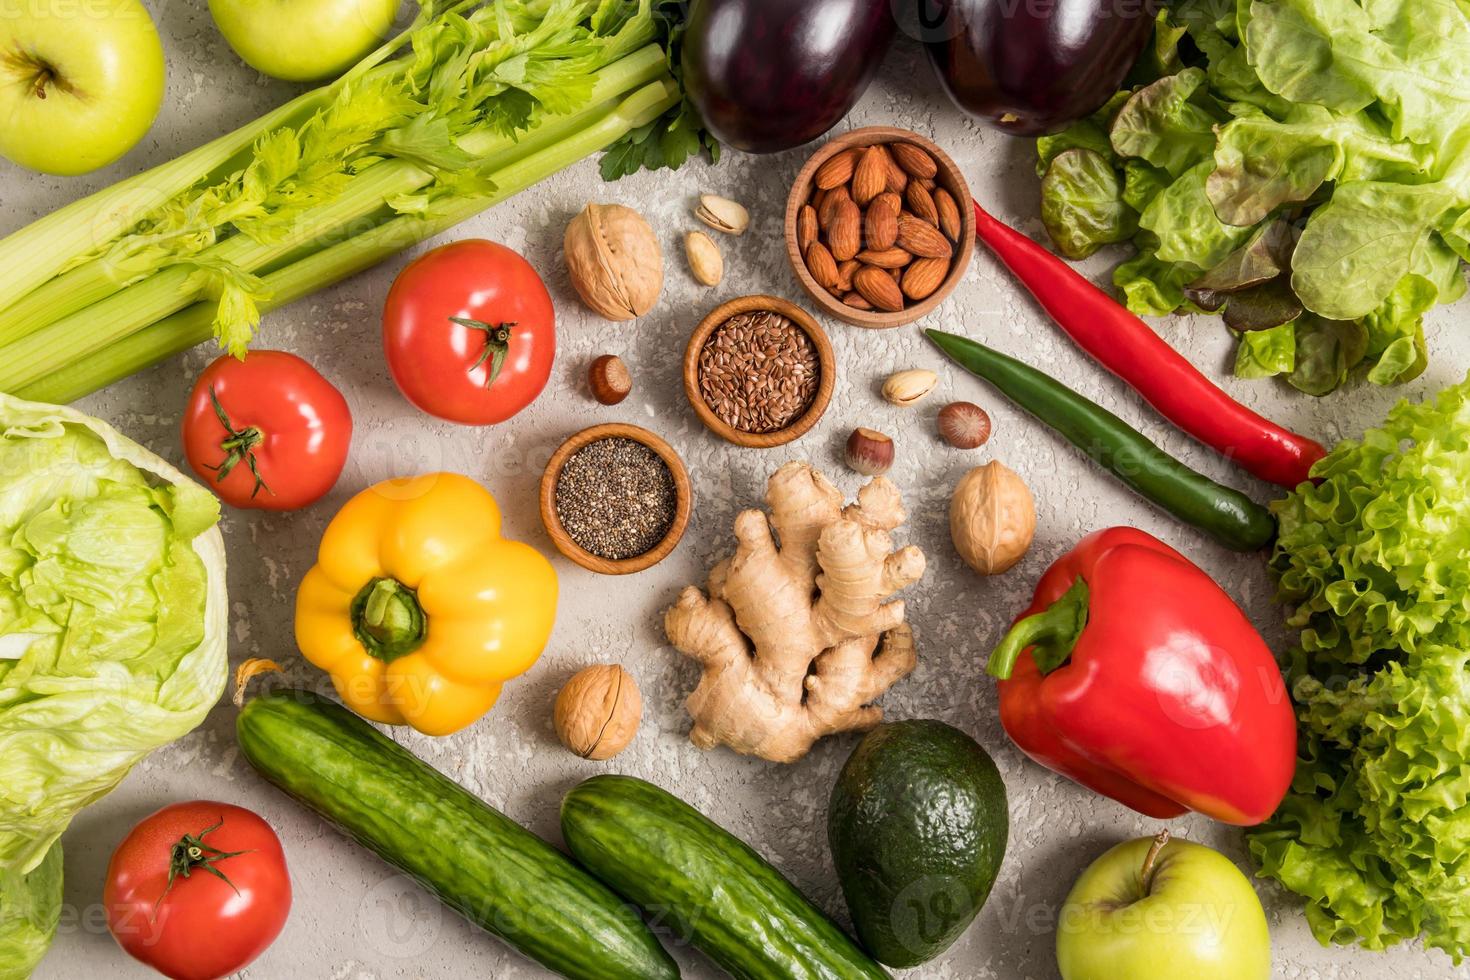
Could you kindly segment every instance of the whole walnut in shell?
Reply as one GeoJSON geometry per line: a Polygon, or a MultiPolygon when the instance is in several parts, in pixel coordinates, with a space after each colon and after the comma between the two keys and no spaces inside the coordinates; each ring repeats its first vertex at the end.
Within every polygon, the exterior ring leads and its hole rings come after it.
{"type": "Polygon", "coordinates": [[[663,256],[657,237],[647,221],[634,210],[620,205],[589,204],[568,224],[564,239],[564,253],[573,286],[587,306],[609,320],[626,321],[647,314],[655,305],[663,284],[663,256]]]}
{"type": "Polygon", "coordinates": [[[950,517],[952,539],[959,554],[968,565],[982,574],[991,575],[1006,571],[1022,558],[1032,544],[1036,523],[1034,500],[1028,488],[1018,475],[1001,463],[994,461],[968,472],[957,485],[951,498],[950,517]]]}
{"type": "Polygon", "coordinates": [[[641,694],[632,676],[620,665],[597,665],[584,669],[573,676],[561,690],[554,705],[554,723],[559,739],[571,751],[583,758],[598,761],[610,759],[624,750],[633,739],[641,722],[642,706],[641,694]]]}

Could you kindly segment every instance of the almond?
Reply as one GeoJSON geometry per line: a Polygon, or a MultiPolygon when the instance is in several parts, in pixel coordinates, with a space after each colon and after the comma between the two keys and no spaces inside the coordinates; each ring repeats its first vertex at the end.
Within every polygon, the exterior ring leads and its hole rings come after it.
{"type": "Polygon", "coordinates": [[[935,226],[912,215],[905,214],[900,216],[898,223],[898,245],[915,256],[941,258],[947,259],[952,255],[953,249],[950,243],[935,226]]]}
{"type": "Polygon", "coordinates": [[[887,191],[903,194],[910,177],[897,163],[887,147],[883,147],[882,157],[885,166],[887,191]]]}
{"type": "Polygon", "coordinates": [[[808,204],[812,207],[820,214],[822,210],[825,199],[829,192],[826,190],[818,189],[813,192],[808,204]]]}
{"type": "Polygon", "coordinates": [[[835,288],[838,278],[838,267],[827,247],[819,242],[815,242],[806,250],[805,257],[807,268],[813,279],[824,288],[830,291],[835,288]]]}
{"type": "Polygon", "coordinates": [[[859,151],[854,147],[835,154],[818,167],[814,176],[814,183],[818,189],[828,190],[848,183],[853,177],[859,151]]]}
{"type": "Polygon", "coordinates": [[[891,247],[883,250],[866,250],[858,254],[855,258],[861,263],[881,268],[901,268],[909,264],[913,259],[912,254],[899,247],[891,247]]]}
{"type": "Polygon", "coordinates": [[[936,189],[933,194],[939,217],[938,225],[950,240],[957,243],[960,237],[962,225],[959,209],[953,196],[946,189],[936,189]]]}
{"type": "Polygon", "coordinates": [[[937,227],[939,223],[939,217],[937,207],[930,191],[919,182],[911,182],[906,190],[905,197],[908,209],[917,217],[937,227]]]}
{"type": "Polygon", "coordinates": [[[913,143],[905,142],[894,142],[888,147],[898,165],[912,177],[922,179],[934,178],[937,173],[937,163],[927,151],[913,143]]]}
{"type": "Polygon", "coordinates": [[[890,192],[879,195],[868,208],[864,224],[866,248],[870,250],[882,250],[892,247],[897,240],[898,224],[898,217],[901,210],[901,204],[897,195],[890,192]]]}
{"type": "Polygon", "coordinates": [[[861,267],[861,263],[853,259],[840,263],[837,268],[837,281],[833,291],[840,293],[846,293],[852,291],[853,287],[852,282],[854,273],[861,267]]]}
{"type": "Polygon", "coordinates": [[[904,306],[904,298],[898,285],[885,270],[865,265],[854,274],[853,284],[856,291],[877,309],[889,312],[900,312],[904,306]]]}
{"type": "Polygon", "coordinates": [[[816,209],[810,205],[805,205],[799,210],[796,226],[798,249],[804,254],[806,250],[818,237],[819,229],[816,209]]]}
{"type": "Polygon", "coordinates": [[[944,281],[950,270],[950,260],[938,258],[920,258],[911,263],[904,272],[901,286],[903,294],[915,301],[923,300],[935,292],[944,281]]]}
{"type": "MultiPolygon", "coordinates": [[[[854,257],[861,250],[862,227],[862,214],[858,207],[851,199],[845,198],[839,200],[833,212],[833,218],[827,229],[826,241],[834,258],[839,261],[845,261],[854,257]]],[[[936,237],[943,241],[936,231],[936,237]]]]}
{"type": "Polygon", "coordinates": [[[857,165],[852,179],[851,192],[857,203],[865,207],[887,188],[887,171],[882,148],[875,145],[867,148],[863,153],[857,165]]]}
{"type": "Polygon", "coordinates": [[[893,280],[897,284],[901,286],[904,270],[897,268],[891,268],[886,270],[885,270],[893,280]]]}
{"type": "Polygon", "coordinates": [[[865,311],[870,311],[874,308],[866,299],[856,292],[852,292],[842,297],[842,302],[846,305],[853,308],[865,311]]]}
{"type": "Polygon", "coordinates": [[[836,208],[843,200],[851,202],[851,198],[845,186],[830,190],[826,195],[818,212],[819,225],[822,230],[829,230],[835,215],[836,208]]]}

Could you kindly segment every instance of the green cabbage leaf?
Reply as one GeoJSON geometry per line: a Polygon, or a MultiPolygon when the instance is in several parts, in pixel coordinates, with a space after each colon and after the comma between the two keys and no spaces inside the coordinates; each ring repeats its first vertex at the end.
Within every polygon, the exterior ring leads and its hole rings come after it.
{"type": "Polygon", "coordinates": [[[60,917],[63,895],[62,848],[59,843],[51,847],[40,864],[28,873],[0,870],[0,980],[25,980],[45,955],[55,934],[60,917]]]}
{"type": "MultiPolygon", "coordinates": [[[[38,868],[79,809],[111,791],[141,758],[197,727],[223,692],[227,671],[224,553],[216,498],[173,467],[105,424],[69,409],[0,396],[0,878],[26,874],[38,868]]],[[[0,952],[25,943],[5,933],[11,921],[0,915],[0,952]]]]}
{"type": "Polygon", "coordinates": [[[1308,899],[1307,916],[1315,934],[1323,943],[1356,943],[1375,950],[1416,937],[1459,960],[1470,952],[1470,562],[1470,384],[1469,380],[1422,404],[1400,403],[1381,427],[1340,445],[1312,470],[1321,483],[1305,483],[1273,507],[1281,528],[1271,565],[1298,641],[1284,663],[1298,717],[1299,760],[1291,792],[1271,820],[1248,833],[1250,852],[1263,873],[1308,899]]]}

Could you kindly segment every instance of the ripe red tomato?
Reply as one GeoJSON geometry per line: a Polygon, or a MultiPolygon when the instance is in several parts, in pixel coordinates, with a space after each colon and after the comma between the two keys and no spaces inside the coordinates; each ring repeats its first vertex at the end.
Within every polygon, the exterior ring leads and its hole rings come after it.
{"type": "Polygon", "coordinates": [[[202,372],[192,391],[182,424],[184,450],[192,468],[220,497],[235,507],[285,511],[303,508],[325,495],[335,484],[345,464],[351,440],[352,418],[343,395],[305,360],[288,352],[260,350],[250,352],[244,360],[222,355],[202,372]]]}
{"type": "Polygon", "coordinates": [[[484,240],[465,240],[432,250],[406,267],[393,284],[385,305],[383,338],[390,374],[406,398],[422,411],[450,421],[474,425],[495,424],[511,418],[537,398],[549,378],[555,352],[554,304],[543,282],[529,262],[508,247],[484,240]]]}
{"type": "Polygon", "coordinates": [[[109,864],[103,897],[110,932],[127,953],[173,980],[217,980],[245,967],[269,947],[284,927],[291,904],[291,887],[281,843],[269,825],[253,812],[231,804],[199,801],[169,805],[141,821],[118,846],[109,864]]]}

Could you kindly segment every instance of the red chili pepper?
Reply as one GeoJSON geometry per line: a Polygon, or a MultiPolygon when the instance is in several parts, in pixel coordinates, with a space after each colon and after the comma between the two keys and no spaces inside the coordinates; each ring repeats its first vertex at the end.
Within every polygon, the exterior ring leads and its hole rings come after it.
{"type": "Polygon", "coordinates": [[[1138,318],[1048,250],[993,217],[975,202],[978,238],[1011,270],[1051,317],[1085,351],[1131,387],[1171,423],[1263,479],[1292,489],[1309,478],[1310,467],[1327,453],[1320,443],[1281,427],[1232,399],[1138,318]]]}
{"type": "Polygon", "coordinates": [[[1001,722],[1013,741],[1036,762],[1153,818],[1171,818],[1191,809],[1227,823],[1250,826],[1268,819],[1285,795],[1295,769],[1295,719],[1278,666],[1258,632],[1225,592],[1201,569],[1149,534],[1126,526],[1089,534],[1043,574],[1031,605],[990,657],[988,671],[999,679],[1001,722]]]}

